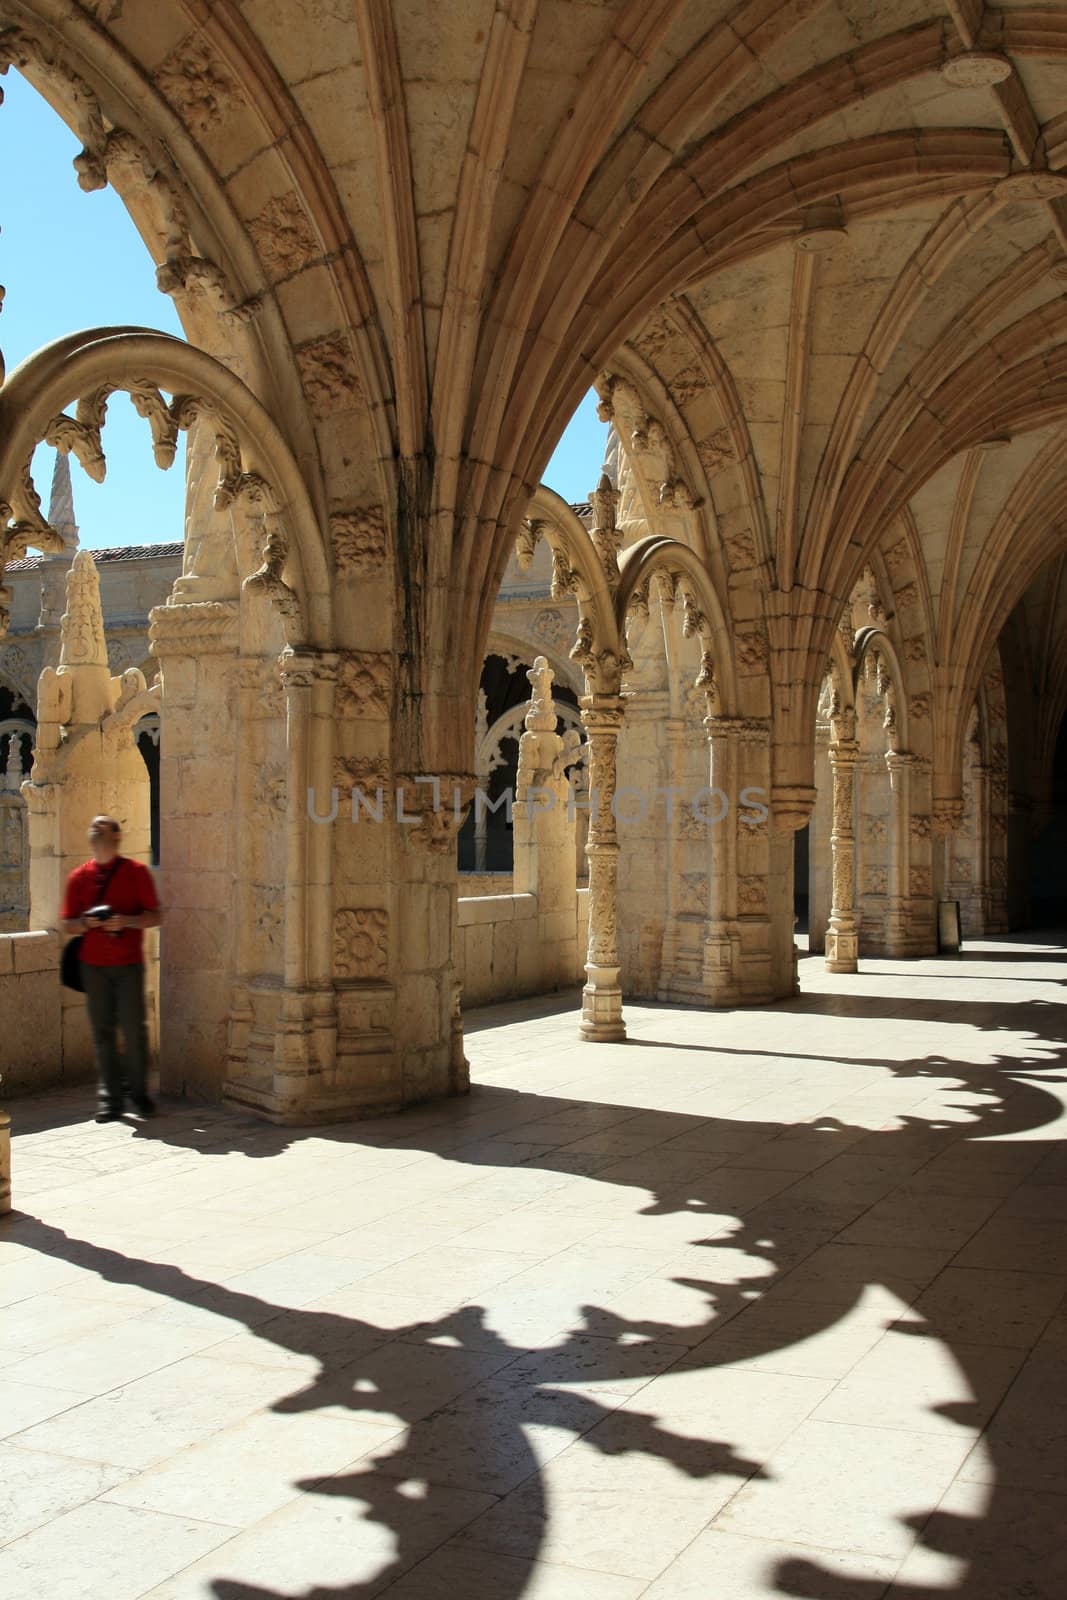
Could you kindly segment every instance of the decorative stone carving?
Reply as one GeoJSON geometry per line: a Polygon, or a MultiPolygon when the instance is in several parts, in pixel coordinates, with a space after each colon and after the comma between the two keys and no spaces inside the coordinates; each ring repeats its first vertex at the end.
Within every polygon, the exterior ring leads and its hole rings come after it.
{"type": "Polygon", "coordinates": [[[710,386],[710,380],[703,368],[695,362],[683,368],[670,379],[668,387],[675,402],[682,409],[696,398],[707,391],[710,386]]]}
{"type": "Polygon", "coordinates": [[[563,548],[555,547],[552,554],[551,598],[555,601],[560,601],[568,595],[576,595],[578,591],[578,579],[563,548]]]}
{"type": "Polygon", "coordinates": [[[525,573],[530,567],[538,544],[543,534],[544,524],[536,519],[530,519],[523,522],[515,541],[515,549],[516,561],[520,571],[525,573]]]}
{"type": "Polygon", "coordinates": [[[927,656],[925,639],[919,634],[906,639],[904,646],[904,655],[907,660],[913,662],[922,662],[926,660],[927,656]]]}
{"type": "Polygon", "coordinates": [[[930,696],[926,694],[920,694],[911,699],[908,706],[909,716],[916,721],[922,721],[930,716],[930,696]]]}
{"type": "Polygon", "coordinates": [[[273,279],[287,277],[301,270],[320,257],[322,250],[303,205],[294,190],[272,197],[258,214],[247,223],[248,230],[264,265],[273,279]]]}
{"type": "Polygon", "coordinates": [[[737,452],[731,431],[726,427],[721,427],[709,436],[697,443],[696,448],[698,456],[706,472],[711,476],[737,460],[737,452]]]}
{"type": "Polygon", "coordinates": [[[872,843],[880,842],[886,839],[888,835],[888,823],[886,817],[868,815],[863,820],[863,834],[865,839],[872,843]]]}
{"type": "Polygon", "coordinates": [[[273,764],[259,769],[255,781],[255,804],[257,811],[269,821],[276,822],[282,819],[287,813],[287,789],[285,768],[279,764],[273,764]]]}
{"type": "Polygon", "coordinates": [[[865,868],[863,876],[863,891],[866,895],[877,896],[882,896],[886,894],[888,889],[888,876],[886,868],[879,866],[865,868]]]}
{"type": "Polygon", "coordinates": [[[538,613],[532,624],[532,632],[550,645],[559,646],[567,636],[567,624],[561,612],[554,609],[545,609],[538,613]]]}
{"type": "Polygon", "coordinates": [[[736,658],[739,671],[745,673],[761,672],[765,669],[769,660],[769,647],[767,638],[763,630],[741,630],[736,635],[736,658]]]}
{"type": "Polygon", "coordinates": [[[333,512],[329,518],[329,526],[335,561],[339,573],[343,575],[365,573],[380,567],[386,558],[387,546],[384,507],[372,505],[345,512],[333,512]]]}
{"type": "Polygon", "coordinates": [[[886,566],[890,574],[895,577],[911,565],[911,555],[906,539],[901,538],[883,554],[886,566]]]}
{"type": "Polygon", "coordinates": [[[388,913],[381,908],[353,909],[345,908],[337,911],[334,918],[334,972],[337,979],[382,981],[388,977],[388,913]]]}
{"type": "Polygon", "coordinates": [[[919,606],[919,587],[913,582],[909,582],[900,586],[895,592],[895,599],[898,610],[903,611],[919,606]]]}
{"type": "Polygon", "coordinates": [[[617,523],[617,513],[619,496],[608,475],[604,472],[591,496],[594,515],[594,523],[590,534],[610,589],[614,592],[619,582],[618,556],[622,540],[622,532],[617,523]]]}
{"type": "Polygon", "coordinates": [[[388,718],[390,710],[392,679],[392,657],[387,653],[359,652],[346,652],[341,657],[337,690],[337,715],[342,716],[356,716],[378,719],[388,718]]]}
{"type": "Polygon", "coordinates": [[[234,92],[234,85],[207,40],[192,33],[170,52],[155,73],[156,82],[165,99],[181,114],[192,132],[200,136],[222,121],[227,105],[234,92]]]}
{"type": "Polygon", "coordinates": [[[281,948],[284,930],[284,918],[283,907],[277,888],[258,885],[254,889],[254,907],[255,927],[261,949],[265,948],[270,957],[277,955],[281,948]]]}
{"type": "Polygon", "coordinates": [[[336,757],[334,765],[334,784],[345,797],[355,788],[372,797],[380,787],[384,792],[390,785],[390,768],[387,755],[336,757]]]}
{"type": "Polygon", "coordinates": [[[672,336],[672,330],[662,318],[658,317],[651,320],[633,341],[636,346],[643,354],[652,359],[659,355],[672,336]]]}
{"type": "Polygon", "coordinates": [[[737,886],[738,909],[741,915],[757,915],[767,912],[767,885],[766,878],[760,875],[746,875],[738,877],[737,886]]]}
{"type": "Polygon", "coordinates": [[[759,557],[755,539],[751,529],[746,528],[725,539],[724,546],[730,569],[735,572],[752,568],[758,565],[759,557]]]}
{"type": "Polygon", "coordinates": [[[909,892],[911,896],[917,898],[928,897],[931,893],[931,872],[928,867],[920,866],[910,868],[909,879],[909,892]]]}
{"type": "Polygon", "coordinates": [[[340,333],[312,340],[296,349],[294,353],[303,388],[313,417],[321,422],[336,413],[354,409],[361,400],[361,388],[355,361],[347,335],[340,333]]]}

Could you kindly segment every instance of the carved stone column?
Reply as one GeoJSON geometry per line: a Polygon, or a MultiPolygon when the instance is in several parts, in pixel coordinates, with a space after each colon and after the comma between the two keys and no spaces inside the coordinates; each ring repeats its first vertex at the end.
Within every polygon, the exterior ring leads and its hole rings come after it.
{"type": "Polygon", "coordinates": [[[11,1157],[10,1134],[10,1116],[0,1108],[0,1215],[10,1212],[12,1207],[11,1192],[11,1157]]]}
{"type": "Polygon", "coordinates": [[[537,901],[536,939],[526,939],[515,952],[517,992],[540,993],[574,984],[581,970],[578,937],[578,907],[572,795],[565,768],[579,756],[580,737],[574,728],[561,737],[556,731],[557,713],[552,695],[553,673],[545,657],[538,656],[528,674],[533,694],[520,741],[513,821],[515,894],[533,894],[537,901]]]}
{"type": "MultiPolygon", "coordinates": [[[[938,797],[933,798],[931,826],[935,842],[934,865],[935,900],[938,906],[955,898],[951,893],[951,871],[952,837],[959,828],[963,812],[963,798],[958,796],[938,797]]],[[[954,934],[942,925],[940,908],[937,913],[937,947],[942,952],[958,949],[954,934]]]]}
{"type": "Polygon", "coordinates": [[[704,991],[711,1004],[728,1005],[739,999],[738,964],[740,937],[738,918],[738,816],[740,800],[739,754],[743,722],[712,714],[703,720],[709,748],[709,816],[716,819],[708,822],[709,910],[704,953],[704,991]]]}
{"type": "Polygon", "coordinates": [[[858,971],[858,932],[855,905],[855,774],[860,748],[855,737],[854,717],[844,714],[834,719],[834,742],[830,745],[829,756],[833,780],[833,829],[831,837],[832,867],[832,907],[826,941],[826,969],[832,972],[845,973],[858,971]]]}
{"type": "Polygon", "coordinates": [[[589,745],[590,818],[586,852],[589,863],[589,937],[580,1034],[583,1038],[604,1042],[622,1041],[627,1036],[622,1016],[617,920],[618,840],[613,804],[617,783],[616,748],[623,717],[623,702],[620,694],[594,693],[581,697],[581,714],[589,745]]]}
{"type": "Polygon", "coordinates": [[[983,936],[989,932],[994,921],[993,910],[995,891],[992,879],[991,799],[992,791],[992,768],[984,763],[971,766],[973,817],[974,821],[973,888],[972,904],[976,935],[983,936]]]}
{"type": "Polygon", "coordinates": [[[887,955],[894,958],[916,954],[910,911],[911,858],[911,774],[915,758],[911,753],[890,750],[886,753],[885,760],[889,775],[891,805],[888,868],[888,902],[886,940],[887,955]]]}
{"type": "Polygon", "coordinates": [[[160,1087],[175,1094],[194,1093],[214,1101],[220,1098],[226,1074],[235,971],[241,967],[243,909],[234,892],[242,838],[238,775],[240,697],[237,682],[238,604],[236,600],[177,603],[173,599],[149,613],[151,652],[160,668],[164,722],[160,764],[161,886],[165,925],[161,935],[160,1012],[160,1087]]]}

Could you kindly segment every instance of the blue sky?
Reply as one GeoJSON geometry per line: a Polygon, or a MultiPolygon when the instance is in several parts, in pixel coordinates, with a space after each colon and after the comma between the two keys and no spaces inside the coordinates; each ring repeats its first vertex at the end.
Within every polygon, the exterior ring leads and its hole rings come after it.
{"type": "MultiPolygon", "coordinates": [[[[14,69],[4,78],[4,104],[0,111],[0,158],[4,173],[0,247],[0,278],[7,290],[0,319],[0,341],[8,372],[44,344],[77,329],[116,324],[134,324],[182,334],[172,300],[155,289],[155,267],[122,202],[111,188],[88,194],[79,189],[72,163],[81,146],[69,129],[14,69]]],[[[121,395],[110,403],[103,443],[109,466],[104,484],[94,485],[72,458],[74,496],[82,543],[88,547],[159,542],[182,537],[184,494],[182,451],[168,473],[154,466],[148,427],[121,395]]],[[[596,418],[595,395],[587,395],[564,435],[545,474],[545,481],[568,501],[584,501],[598,478],[607,430],[596,418]]],[[[42,446],[35,459],[34,480],[47,508],[54,452],[42,446]]]]}

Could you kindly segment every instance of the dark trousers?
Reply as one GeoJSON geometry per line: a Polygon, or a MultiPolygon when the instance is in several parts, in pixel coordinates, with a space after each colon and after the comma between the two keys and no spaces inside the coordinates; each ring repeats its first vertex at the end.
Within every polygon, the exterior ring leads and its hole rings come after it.
{"type": "Polygon", "coordinates": [[[140,963],[117,966],[100,966],[81,962],[81,973],[93,1037],[98,1077],[98,1093],[101,1106],[119,1109],[123,1106],[126,1088],[134,1100],[144,1097],[147,1091],[148,1047],[144,991],[144,966],[140,963]],[[120,1061],[116,1033],[121,1027],[124,1050],[120,1061]]]}

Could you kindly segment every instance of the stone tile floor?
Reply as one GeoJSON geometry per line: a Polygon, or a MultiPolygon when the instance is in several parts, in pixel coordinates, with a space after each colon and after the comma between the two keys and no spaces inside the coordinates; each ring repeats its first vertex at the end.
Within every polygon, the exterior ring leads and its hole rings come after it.
{"type": "Polygon", "coordinates": [[[959,960],[867,963],[858,977],[831,977],[805,959],[799,999],[727,1015],[630,1005],[628,1044],[596,1047],[576,1040],[573,995],[498,1006],[468,1018],[472,1097],[372,1123],[298,1132],[175,1102],[152,1124],[91,1125],[86,1091],[14,1103],[16,1214],[0,1225],[0,1588],[4,1600],[319,1600],[386,1595],[404,1600],[742,1600],[789,1595],[817,1600],[1062,1600],[1067,1593],[1067,1148],[1064,1144],[1067,945],[1054,938],[970,946],[959,960]]]}

